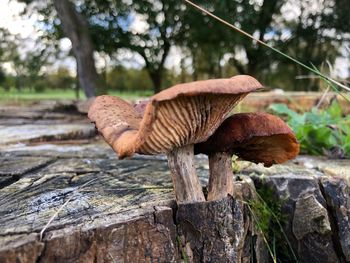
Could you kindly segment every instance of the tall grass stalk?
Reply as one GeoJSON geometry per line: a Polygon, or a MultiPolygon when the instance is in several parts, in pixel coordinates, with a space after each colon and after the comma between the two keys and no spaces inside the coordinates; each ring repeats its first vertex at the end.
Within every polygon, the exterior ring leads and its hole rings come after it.
{"type": "Polygon", "coordinates": [[[262,203],[266,204],[266,207],[271,215],[274,217],[280,229],[282,234],[286,241],[296,263],[298,263],[298,260],[296,254],[295,254],[291,244],[283,228],[277,215],[268,207],[265,201],[259,193],[254,188],[250,187],[253,192],[254,190],[254,192],[260,201],[260,202],[264,202],[262,203]]]}
{"type": "Polygon", "coordinates": [[[276,254],[273,253],[273,251],[270,246],[264,233],[259,224],[259,221],[257,216],[253,210],[247,202],[248,211],[249,210],[252,216],[254,221],[256,222],[256,226],[258,226],[259,230],[264,242],[265,243],[269,253],[274,263],[278,263],[277,262],[276,254]]]}
{"type": "Polygon", "coordinates": [[[213,18],[229,27],[253,40],[262,45],[272,50],[282,56],[307,69],[325,80],[342,88],[350,92],[350,88],[336,80],[330,77],[325,75],[311,67],[306,65],[300,61],[288,55],[268,44],[255,37],[241,29],[240,29],[232,24],[201,7],[188,0],[183,0],[187,3],[197,9],[213,18]]]}

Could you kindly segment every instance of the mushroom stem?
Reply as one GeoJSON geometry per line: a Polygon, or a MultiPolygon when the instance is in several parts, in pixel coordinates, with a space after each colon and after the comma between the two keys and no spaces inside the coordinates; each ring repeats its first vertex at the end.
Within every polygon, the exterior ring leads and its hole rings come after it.
{"type": "Polygon", "coordinates": [[[176,148],[167,154],[168,160],[168,164],[171,172],[174,188],[174,190],[177,202],[180,203],[201,202],[206,200],[205,199],[200,182],[196,174],[196,171],[194,165],[194,156],[193,145],[187,145],[179,148],[176,148]]]}
{"type": "Polygon", "coordinates": [[[207,200],[210,201],[222,199],[228,195],[233,195],[233,179],[232,166],[231,162],[232,155],[226,152],[216,152],[212,153],[208,156],[209,158],[209,165],[210,173],[209,178],[208,195],[207,200]]]}

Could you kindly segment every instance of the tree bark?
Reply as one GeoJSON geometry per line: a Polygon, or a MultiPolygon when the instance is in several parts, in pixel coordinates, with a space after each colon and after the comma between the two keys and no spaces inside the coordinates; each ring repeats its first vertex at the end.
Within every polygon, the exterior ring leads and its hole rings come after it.
{"type": "Polygon", "coordinates": [[[179,204],[176,217],[180,250],[187,260],[184,261],[193,263],[206,262],[219,262],[236,263],[249,262],[249,256],[245,255],[244,250],[247,245],[248,238],[249,218],[243,202],[235,200],[231,197],[227,197],[219,200],[204,202],[183,204],[179,204]]]}
{"type": "Polygon", "coordinates": [[[93,50],[94,52],[92,41],[90,36],[88,23],[82,15],[76,11],[75,6],[68,0],[53,0],[54,6],[61,21],[63,32],[69,38],[72,43],[72,50],[77,62],[77,74],[79,78],[79,82],[81,87],[84,91],[87,98],[96,96],[96,92],[99,85],[99,77],[97,73],[93,56],[93,50]]]}
{"type": "Polygon", "coordinates": [[[158,69],[157,71],[151,72],[149,72],[150,77],[152,81],[154,88],[154,94],[155,94],[161,91],[162,79],[162,75],[160,71],[158,69]]]}

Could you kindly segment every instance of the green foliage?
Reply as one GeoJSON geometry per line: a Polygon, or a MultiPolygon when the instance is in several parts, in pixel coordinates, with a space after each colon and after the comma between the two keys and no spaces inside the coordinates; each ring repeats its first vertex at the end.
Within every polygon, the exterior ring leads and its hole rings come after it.
{"type": "Polygon", "coordinates": [[[147,70],[141,69],[137,69],[129,68],[129,69],[122,66],[118,66],[110,70],[107,74],[107,84],[110,91],[139,91],[152,90],[152,83],[149,76],[146,71],[147,70]]]}
{"type": "Polygon", "coordinates": [[[53,89],[60,89],[64,90],[68,89],[72,89],[75,87],[76,83],[76,79],[72,75],[67,68],[61,67],[56,71],[46,75],[46,87],[49,87],[53,89]]]}
{"type": "Polygon", "coordinates": [[[350,158],[350,116],[343,116],[341,107],[337,101],[333,101],[331,105],[326,109],[318,109],[314,107],[310,112],[298,113],[290,109],[284,104],[274,104],[270,106],[270,109],[276,113],[281,115],[286,116],[288,123],[294,132],[301,145],[301,152],[316,155],[321,155],[326,154],[331,156],[329,157],[345,157],[350,158]]]}

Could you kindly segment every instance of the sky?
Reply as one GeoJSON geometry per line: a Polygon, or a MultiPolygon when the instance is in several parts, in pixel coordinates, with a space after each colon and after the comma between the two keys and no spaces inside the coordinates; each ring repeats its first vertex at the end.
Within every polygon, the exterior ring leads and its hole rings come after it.
{"type": "MultiPolygon", "coordinates": [[[[25,5],[13,0],[0,0],[0,26],[8,29],[13,34],[19,34],[24,39],[22,51],[30,50],[36,47],[35,40],[40,36],[40,32],[36,29],[35,25],[38,15],[33,15],[30,17],[24,17],[19,15],[23,10],[25,5]]],[[[347,55],[347,58],[341,57],[337,58],[335,64],[333,77],[344,78],[349,77],[350,65],[350,51],[348,47],[343,47],[342,52],[343,54],[347,55]]],[[[120,59],[120,63],[127,67],[136,67],[138,68],[144,66],[144,62],[140,56],[125,50],[121,52],[120,59]]],[[[180,48],[172,47],[169,55],[164,66],[178,70],[179,70],[181,56],[181,52],[180,48]]],[[[46,70],[54,70],[61,66],[68,67],[73,74],[75,71],[75,62],[72,57],[68,57],[55,62],[55,63],[46,70]]],[[[131,30],[135,32],[144,32],[148,27],[143,18],[136,15],[131,24],[131,30]]],[[[291,19],[298,15],[297,9],[291,5],[286,5],[282,11],[285,16],[291,19]]],[[[60,47],[63,52],[68,52],[71,47],[71,43],[69,39],[65,38],[60,41],[60,47]]],[[[95,54],[97,67],[103,67],[105,62],[98,54],[95,54]]],[[[4,64],[6,70],[11,71],[11,64],[4,64]]]]}

